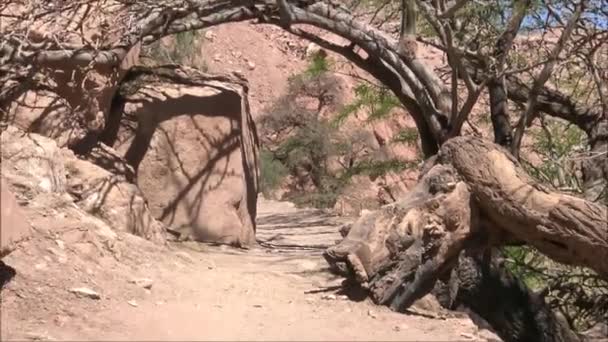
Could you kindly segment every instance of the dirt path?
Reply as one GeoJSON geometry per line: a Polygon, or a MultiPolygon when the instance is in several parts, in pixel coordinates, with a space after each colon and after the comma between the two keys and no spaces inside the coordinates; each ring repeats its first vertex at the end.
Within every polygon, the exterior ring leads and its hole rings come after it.
{"type": "Polygon", "coordinates": [[[421,316],[397,314],[385,308],[375,306],[367,300],[349,300],[331,292],[306,294],[309,290],[338,284],[342,281],[330,275],[321,256],[322,247],[333,243],[339,236],[337,229],[343,222],[316,210],[297,210],[287,203],[260,201],[258,235],[263,246],[247,251],[190,243],[160,247],[126,234],[110,239],[83,227],[83,222],[67,215],[62,220],[30,210],[41,236],[27,242],[21,249],[6,257],[4,261],[18,272],[1,293],[1,340],[20,339],[94,340],[368,340],[437,341],[476,340],[477,329],[468,318],[429,319],[421,316]],[[76,287],[86,287],[99,294],[100,299],[81,297],[68,291],[76,287]],[[152,280],[151,290],[132,283],[135,278],[148,278],[152,280]],[[305,248],[313,244],[319,248],[305,248]]]}

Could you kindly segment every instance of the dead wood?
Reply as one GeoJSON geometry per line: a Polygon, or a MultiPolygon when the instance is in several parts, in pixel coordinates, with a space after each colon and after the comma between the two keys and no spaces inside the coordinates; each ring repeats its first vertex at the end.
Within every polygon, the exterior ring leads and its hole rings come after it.
{"type": "MultiPolygon", "coordinates": [[[[553,259],[569,264],[589,267],[604,278],[608,277],[608,229],[606,225],[607,207],[579,198],[562,194],[540,186],[529,177],[505,149],[488,141],[471,137],[456,137],[444,144],[437,159],[427,166],[418,184],[406,197],[377,211],[365,213],[352,226],[343,241],[327,250],[324,256],[333,269],[350,277],[367,289],[371,297],[376,303],[390,306],[394,310],[403,312],[416,300],[431,292],[438,279],[448,277],[463,250],[471,250],[518,241],[532,245],[553,259]]],[[[489,274],[482,277],[484,282],[491,282],[492,277],[499,280],[498,285],[508,289],[516,280],[512,276],[489,274]]],[[[530,317],[527,324],[544,324],[554,335],[560,326],[545,317],[543,323],[533,323],[541,318],[530,317]]],[[[509,331],[516,331],[517,319],[503,318],[495,323],[509,331]]],[[[545,310],[544,300],[526,296],[530,311],[536,306],[545,310]]],[[[471,297],[468,304],[472,304],[479,299],[471,297]]],[[[490,314],[480,308],[485,318],[490,314]]],[[[499,292],[486,295],[500,296],[499,292]]]]}
{"type": "Polygon", "coordinates": [[[605,278],[608,278],[608,244],[607,209],[604,205],[554,191],[544,187],[532,180],[512,157],[503,149],[480,139],[467,137],[459,137],[451,140],[442,147],[441,162],[451,164],[467,184],[482,212],[501,228],[536,248],[548,256],[562,263],[589,267],[605,278]]]}

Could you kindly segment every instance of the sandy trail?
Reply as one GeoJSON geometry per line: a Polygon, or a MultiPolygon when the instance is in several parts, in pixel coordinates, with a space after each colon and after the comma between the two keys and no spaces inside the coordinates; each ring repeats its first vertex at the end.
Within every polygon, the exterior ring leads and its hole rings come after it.
{"type": "MultiPolygon", "coordinates": [[[[327,297],[332,292],[305,294],[309,290],[339,284],[341,280],[329,274],[321,255],[322,247],[339,239],[338,229],[343,220],[315,210],[297,210],[287,203],[260,201],[258,217],[258,237],[263,246],[246,251],[194,243],[173,244],[166,247],[160,247],[128,234],[121,235],[111,248],[105,248],[89,234],[89,244],[102,246],[98,248],[83,247],[82,240],[70,237],[68,228],[77,223],[67,220],[46,235],[29,241],[20,249],[3,260],[18,272],[1,293],[2,304],[1,325],[2,340],[21,339],[91,340],[372,340],[437,341],[476,340],[477,329],[468,318],[431,319],[419,316],[399,314],[365,300],[350,300],[337,295],[327,297]],[[81,298],[68,291],[74,287],[87,287],[100,294],[101,299],[81,298]],[[129,281],[139,277],[151,278],[154,283],[149,291],[129,281]]],[[[33,223],[41,225],[45,218],[40,218],[33,223]]]]}

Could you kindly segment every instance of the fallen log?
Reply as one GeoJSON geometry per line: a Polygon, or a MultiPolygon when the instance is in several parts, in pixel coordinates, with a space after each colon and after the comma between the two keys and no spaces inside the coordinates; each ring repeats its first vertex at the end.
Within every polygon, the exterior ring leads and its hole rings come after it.
{"type": "MultiPolygon", "coordinates": [[[[326,250],[324,256],[332,269],[353,279],[369,292],[370,297],[378,304],[390,306],[393,310],[403,312],[418,299],[432,291],[440,278],[446,279],[459,263],[459,256],[463,250],[483,250],[496,245],[503,245],[516,241],[534,246],[549,257],[566,264],[586,266],[596,271],[601,277],[608,278],[608,228],[606,222],[608,211],[606,206],[550,190],[533,181],[505,149],[488,141],[472,137],[456,137],[445,143],[437,157],[427,162],[417,185],[403,198],[376,211],[364,213],[346,233],[344,240],[326,250]]],[[[485,285],[493,278],[501,280],[498,285],[507,291],[515,280],[488,272],[482,279],[485,285]]],[[[504,322],[498,321],[504,331],[516,331],[517,319],[509,318],[515,326],[511,327],[504,322]]],[[[537,326],[549,328],[555,337],[559,326],[547,321],[537,326]]],[[[541,304],[532,296],[528,296],[526,304],[532,308],[541,304]]],[[[531,322],[538,318],[524,319],[531,322]]]]}

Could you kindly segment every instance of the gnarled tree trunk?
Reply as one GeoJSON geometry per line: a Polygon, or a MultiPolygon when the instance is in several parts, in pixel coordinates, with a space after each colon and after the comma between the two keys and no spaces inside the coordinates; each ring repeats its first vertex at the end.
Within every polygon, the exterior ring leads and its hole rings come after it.
{"type": "Polygon", "coordinates": [[[534,182],[523,170],[507,150],[488,141],[471,137],[456,137],[445,143],[437,157],[428,161],[418,185],[404,198],[377,211],[364,214],[355,222],[343,241],[325,251],[325,258],[334,269],[354,278],[368,290],[376,303],[388,305],[396,311],[403,311],[415,301],[431,291],[439,278],[446,275],[457,263],[461,250],[509,243],[513,238],[533,246],[553,259],[569,264],[589,267],[603,277],[608,279],[608,229],[606,222],[608,212],[606,206],[549,190],[534,182]]]}

